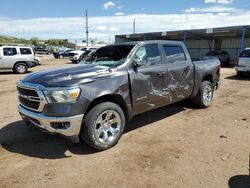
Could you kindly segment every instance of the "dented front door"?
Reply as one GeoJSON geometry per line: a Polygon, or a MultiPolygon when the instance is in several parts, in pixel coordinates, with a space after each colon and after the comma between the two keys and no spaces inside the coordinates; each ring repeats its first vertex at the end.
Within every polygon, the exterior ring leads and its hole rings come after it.
{"type": "Polygon", "coordinates": [[[166,66],[162,62],[162,55],[159,50],[158,44],[151,44],[140,47],[135,54],[134,60],[139,67],[130,70],[129,72],[131,83],[133,106],[135,114],[141,113],[158,107],[162,105],[167,103],[168,101],[169,92],[167,88],[167,71],[166,66]]]}

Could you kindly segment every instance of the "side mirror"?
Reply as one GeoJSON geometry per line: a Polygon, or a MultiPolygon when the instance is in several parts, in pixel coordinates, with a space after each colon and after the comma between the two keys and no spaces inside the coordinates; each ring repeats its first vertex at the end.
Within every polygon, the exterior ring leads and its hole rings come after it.
{"type": "Polygon", "coordinates": [[[141,64],[137,63],[134,59],[133,63],[133,67],[136,68],[141,67],[141,64]]]}

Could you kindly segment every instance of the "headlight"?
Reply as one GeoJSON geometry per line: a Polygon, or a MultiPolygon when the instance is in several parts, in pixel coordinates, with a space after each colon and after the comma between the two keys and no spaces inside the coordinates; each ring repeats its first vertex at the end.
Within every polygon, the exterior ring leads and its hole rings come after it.
{"type": "Polygon", "coordinates": [[[80,94],[80,88],[52,88],[45,91],[44,91],[46,98],[47,99],[49,103],[63,103],[72,102],[77,100],[80,94]]]}

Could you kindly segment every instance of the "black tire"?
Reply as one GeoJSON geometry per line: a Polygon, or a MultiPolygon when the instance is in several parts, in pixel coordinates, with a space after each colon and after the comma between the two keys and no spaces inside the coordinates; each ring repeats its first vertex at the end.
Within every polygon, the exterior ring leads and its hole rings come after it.
{"type": "Polygon", "coordinates": [[[194,99],[193,100],[195,104],[202,108],[206,108],[210,106],[212,102],[213,98],[214,89],[211,82],[209,81],[203,81],[200,86],[199,92],[198,93],[194,99]]]}
{"type": "Polygon", "coordinates": [[[237,77],[243,77],[244,76],[244,72],[240,71],[237,71],[237,77]]]}
{"type": "Polygon", "coordinates": [[[27,73],[28,69],[28,65],[27,67],[26,63],[17,63],[14,67],[14,72],[18,74],[23,74],[27,73]]]}
{"type": "Polygon", "coordinates": [[[116,104],[111,102],[103,102],[105,103],[101,103],[90,110],[87,114],[83,121],[82,127],[81,129],[80,136],[83,140],[86,143],[90,146],[98,150],[105,150],[110,148],[117,144],[117,143],[122,135],[125,127],[126,122],[124,113],[122,109],[116,104]],[[109,133],[107,122],[111,122],[112,119],[109,119],[114,115],[114,117],[118,115],[120,119],[119,123],[115,124],[109,125],[110,126],[109,130],[112,127],[116,132],[114,137],[112,137],[112,133],[110,131],[109,133]],[[105,115],[106,112],[110,114],[111,114],[112,111],[114,114],[108,118],[110,116],[105,115]],[[106,134],[109,140],[108,139],[106,143],[104,138],[106,134]]]}

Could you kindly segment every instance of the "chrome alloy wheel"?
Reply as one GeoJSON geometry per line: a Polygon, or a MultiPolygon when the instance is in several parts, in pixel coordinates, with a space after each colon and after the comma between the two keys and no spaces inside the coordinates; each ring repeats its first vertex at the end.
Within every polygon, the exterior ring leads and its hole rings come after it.
{"type": "Polygon", "coordinates": [[[204,89],[203,95],[203,99],[206,104],[208,105],[212,102],[213,94],[213,90],[211,86],[210,85],[206,85],[204,89]]]}
{"type": "Polygon", "coordinates": [[[121,119],[120,114],[113,110],[106,110],[98,117],[96,122],[95,123],[95,137],[101,142],[107,144],[111,143],[114,139],[118,136],[121,129],[121,119]]]}
{"type": "Polygon", "coordinates": [[[23,65],[21,64],[17,66],[17,69],[19,73],[25,73],[26,71],[26,67],[23,65]]]}

